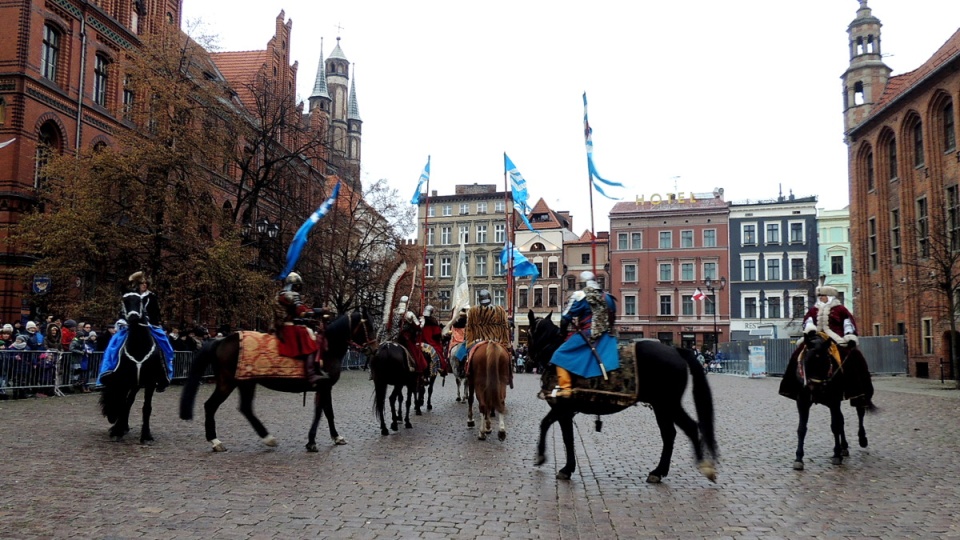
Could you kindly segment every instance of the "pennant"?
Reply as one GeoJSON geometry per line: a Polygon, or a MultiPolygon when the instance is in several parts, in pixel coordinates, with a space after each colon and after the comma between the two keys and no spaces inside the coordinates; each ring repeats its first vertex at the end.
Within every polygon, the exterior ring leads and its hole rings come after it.
{"type": "Polygon", "coordinates": [[[698,287],[695,291],[694,295],[692,296],[693,300],[699,301],[705,299],[706,297],[698,287]]]}
{"type": "Polygon", "coordinates": [[[13,143],[16,139],[17,138],[14,138],[7,141],[0,143],[0,149],[1,149],[13,143]]]}
{"type": "Polygon", "coordinates": [[[468,305],[469,301],[469,293],[465,246],[462,235],[461,238],[459,259],[452,297],[452,314],[455,319],[460,309],[468,305]]]}
{"type": "Polygon", "coordinates": [[[421,190],[426,182],[429,181],[430,171],[430,156],[428,156],[428,160],[419,178],[418,184],[415,192],[411,200],[411,204],[419,204],[421,194],[421,190]]]}
{"type": "Polygon", "coordinates": [[[501,267],[509,270],[509,262],[512,254],[513,264],[513,277],[531,276],[531,286],[541,274],[534,263],[531,262],[514,246],[508,241],[500,256],[501,267]]]}
{"type": "Polygon", "coordinates": [[[529,221],[526,214],[529,209],[527,205],[528,197],[527,185],[525,180],[508,156],[504,152],[504,162],[505,172],[510,178],[510,185],[514,208],[519,211],[522,219],[528,229],[532,232],[536,232],[529,221]]]}
{"type": "Polygon", "coordinates": [[[283,270],[277,279],[282,280],[286,278],[295,266],[307,241],[309,232],[316,223],[322,218],[327,215],[338,197],[341,184],[338,180],[330,197],[307,219],[294,236],[288,249],[286,257],[286,264],[283,270]]]}
{"type": "Polygon", "coordinates": [[[624,187],[622,183],[606,180],[599,175],[594,165],[593,156],[592,129],[589,124],[587,110],[587,97],[585,91],[583,95],[584,113],[584,131],[588,165],[588,171],[590,176],[592,188],[605,197],[614,200],[621,200],[622,198],[610,196],[601,188],[600,184],[612,187],[624,187]]]}

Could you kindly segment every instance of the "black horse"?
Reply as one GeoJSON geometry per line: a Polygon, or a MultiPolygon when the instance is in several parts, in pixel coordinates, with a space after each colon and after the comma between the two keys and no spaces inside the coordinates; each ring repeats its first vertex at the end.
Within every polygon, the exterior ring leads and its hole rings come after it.
{"type": "MultiPolygon", "coordinates": [[[[714,432],[714,412],[711,392],[702,366],[690,352],[665,345],[657,341],[643,340],[634,344],[638,384],[636,401],[649,404],[654,412],[663,443],[660,460],[656,468],[648,473],[647,483],[660,483],[668,473],[674,447],[677,425],[690,438],[700,472],[712,482],[716,479],[715,461],[718,455],[714,432]],[[693,399],[699,421],[693,420],[684,409],[681,402],[690,375],[693,380],[693,399]]],[[[546,437],[551,424],[559,422],[566,453],[566,465],[557,472],[557,479],[569,479],[576,468],[573,428],[573,418],[577,413],[598,414],[611,414],[624,410],[626,406],[590,402],[574,396],[547,401],[552,408],[541,422],[535,464],[539,466],[546,461],[545,452],[546,437]]],[[[530,311],[529,351],[535,362],[546,366],[563,340],[561,333],[549,316],[540,320],[530,311]]]]}
{"type": "MultiPolygon", "coordinates": [[[[834,449],[831,461],[833,465],[841,465],[844,457],[849,456],[849,449],[844,430],[844,418],[841,408],[846,384],[844,371],[837,362],[836,347],[826,335],[810,331],[804,338],[804,348],[800,354],[798,368],[795,373],[800,387],[796,400],[799,417],[798,433],[798,443],[793,470],[804,470],[804,442],[811,408],[813,404],[822,404],[829,409],[831,416],[831,429],[834,436],[834,449]]],[[[859,425],[858,433],[859,445],[863,448],[867,447],[868,443],[863,421],[866,409],[875,409],[869,399],[872,395],[872,385],[870,395],[856,406],[859,425]]]]}
{"type": "MultiPolygon", "coordinates": [[[[388,386],[393,386],[394,390],[389,397],[392,418],[390,429],[397,432],[399,421],[403,421],[406,428],[413,428],[409,416],[414,397],[418,395],[423,384],[423,373],[410,371],[409,353],[404,346],[392,341],[388,341],[380,345],[370,362],[371,376],[375,386],[374,405],[374,412],[380,423],[382,436],[390,435],[385,422],[384,411],[386,403],[388,386]],[[403,389],[407,390],[406,411],[403,415],[403,389]]],[[[415,406],[416,416],[422,413],[419,399],[415,406]]]]}
{"type": "Polygon", "coordinates": [[[155,389],[165,387],[168,383],[163,353],[157,344],[144,318],[144,307],[142,294],[135,292],[128,292],[122,298],[124,317],[127,322],[127,336],[120,349],[118,364],[113,371],[102,375],[100,380],[103,386],[100,398],[100,404],[102,413],[112,425],[108,433],[113,441],[120,441],[129,430],[129,415],[139,389],[144,389],[144,401],[142,413],[141,443],[148,443],[154,440],[150,430],[150,416],[152,412],[152,400],[155,389]]]}
{"type": "Polygon", "coordinates": [[[297,393],[315,391],[315,411],[306,446],[309,452],[318,452],[315,437],[320,418],[326,414],[332,439],[336,445],[346,444],[345,439],[336,431],[331,394],[333,385],[339,380],[343,358],[352,344],[368,352],[375,343],[375,333],[365,309],[361,311],[343,315],[328,324],[325,333],[329,347],[323,356],[323,367],[330,377],[312,386],[304,379],[289,379],[267,378],[238,380],[236,376],[240,349],[240,334],[236,333],[207,342],[194,359],[190,374],[181,396],[180,417],[185,420],[192,419],[195,398],[200,381],[208,366],[212,363],[216,385],[213,393],[204,405],[206,438],[212,445],[214,451],[226,451],[225,447],[217,437],[215,415],[218,408],[237,387],[240,392],[240,410],[267,446],[277,446],[277,441],[267,430],[253,412],[253,401],[257,384],[276,391],[297,393]]]}

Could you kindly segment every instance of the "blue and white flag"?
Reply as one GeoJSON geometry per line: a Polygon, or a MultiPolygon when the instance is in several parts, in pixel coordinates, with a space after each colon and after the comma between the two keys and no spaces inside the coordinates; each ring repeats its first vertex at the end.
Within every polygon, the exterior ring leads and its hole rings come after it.
{"type": "Polygon", "coordinates": [[[607,180],[601,177],[596,170],[593,159],[592,129],[589,124],[587,110],[587,97],[585,91],[583,95],[584,113],[584,131],[586,146],[588,165],[588,170],[590,175],[592,187],[603,196],[613,200],[621,200],[621,198],[611,196],[604,192],[598,183],[601,183],[607,186],[624,187],[622,183],[607,180]]]}
{"type": "Polygon", "coordinates": [[[500,263],[504,269],[509,269],[511,254],[513,261],[513,276],[518,277],[527,276],[531,276],[531,286],[541,274],[534,263],[531,262],[513,245],[508,241],[500,256],[500,263]]]}
{"type": "Polygon", "coordinates": [[[529,210],[527,203],[529,197],[525,180],[508,156],[504,152],[504,165],[506,174],[510,176],[510,187],[514,208],[518,210],[524,223],[531,232],[535,232],[526,214],[529,210]]]}
{"type": "Polygon", "coordinates": [[[411,204],[419,204],[421,194],[421,190],[424,184],[429,181],[430,171],[430,156],[428,156],[428,160],[420,176],[416,190],[411,200],[411,204]]]}
{"type": "Polygon", "coordinates": [[[307,241],[309,232],[316,223],[322,218],[327,215],[337,199],[341,184],[338,180],[330,197],[307,219],[294,236],[288,249],[286,259],[286,264],[283,270],[277,279],[282,280],[288,276],[295,266],[307,241]]]}

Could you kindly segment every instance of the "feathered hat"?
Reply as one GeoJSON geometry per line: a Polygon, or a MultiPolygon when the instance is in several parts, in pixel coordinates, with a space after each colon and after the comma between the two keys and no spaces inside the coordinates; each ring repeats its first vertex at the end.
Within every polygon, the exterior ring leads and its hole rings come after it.
{"type": "Polygon", "coordinates": [[[142,283],[149,283],[145,273],[142,271],[137,271],[129,276],[128,280],[131,286],[136,286],[142,283]]]}

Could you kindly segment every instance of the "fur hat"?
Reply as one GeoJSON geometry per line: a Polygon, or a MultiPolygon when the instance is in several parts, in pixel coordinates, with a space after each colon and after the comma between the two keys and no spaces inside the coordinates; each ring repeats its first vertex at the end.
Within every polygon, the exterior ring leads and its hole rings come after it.
{"type": "Polygon", "coordinates": [[[143,271],[139,271],[134,273],[129,276],[128,280],[131,285],[136,286],[142,283],[148,283],[148,279],[143,271]]]}
{"type": "Polygon", "coordinates": [[[822,285],[816,288],[816,296],[830,296],[837,297],[838,293],[837,289],[832,286],[822,285]]]}
{"type": "Polygon", "coordinates": [[[12,325],[8,323],[9,324],[4,324],[2,328],[2,332],[6,332],[11,333],[13,332],[13,327],[12,325]]]}

